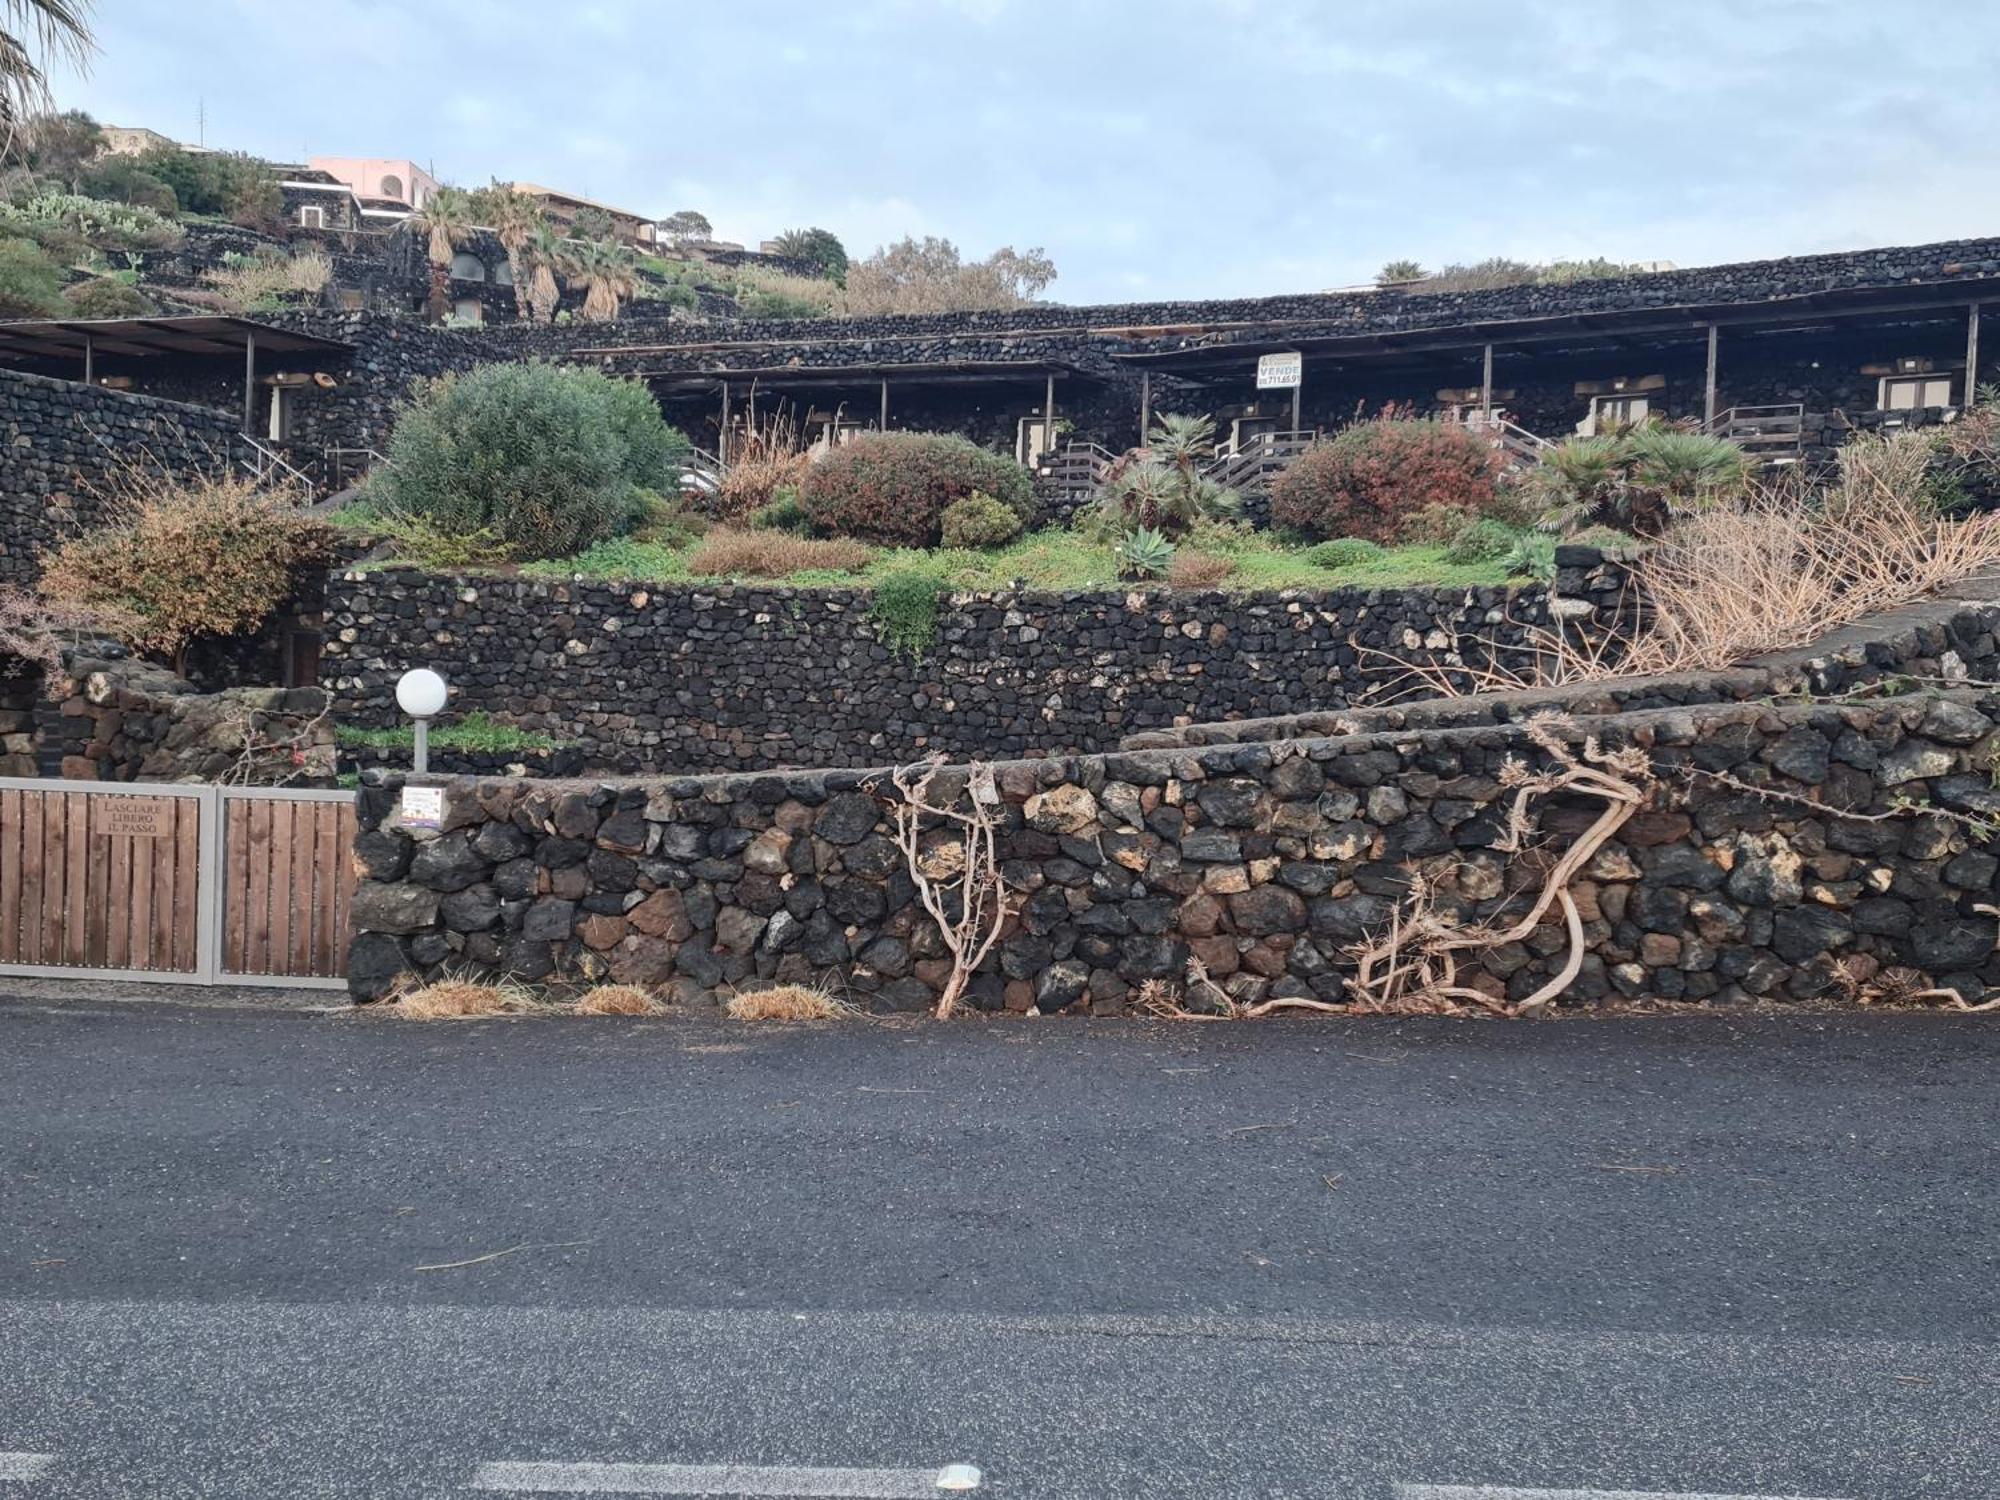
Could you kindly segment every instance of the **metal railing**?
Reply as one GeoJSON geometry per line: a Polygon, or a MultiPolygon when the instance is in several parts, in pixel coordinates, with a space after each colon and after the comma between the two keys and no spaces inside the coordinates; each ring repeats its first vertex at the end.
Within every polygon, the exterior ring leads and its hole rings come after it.
{"type": "Polygon", "coordinates": [[[295,490],[298,503],[311,504],[317,496],[317,489],[311,477],[262,441],[246,434],[240,439],[249,451],[239,457],[239,463],[260,484],[278,491],[295,490]]]}
{"type": "Polygon", "coordinates": [[[714,494],[720,489],[727,471],[726,466],[716,454],[696,447],[682,460],[680,486],[683,492],[691,491],[702,494],[714,494]]]}
{"type": "Polygon", "coordinates": [[[384,455],[369,447],[328,447],[323,450],[322,465],[326,490],[336,493],[364,478],[377,466],[388,466],[388,461],[384,455]]]}

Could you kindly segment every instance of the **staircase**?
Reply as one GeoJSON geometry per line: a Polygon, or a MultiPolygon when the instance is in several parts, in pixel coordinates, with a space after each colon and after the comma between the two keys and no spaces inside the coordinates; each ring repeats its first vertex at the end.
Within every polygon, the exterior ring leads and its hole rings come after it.
{"type": "Polygon", "coordinates": [[[1039,457],[1035,466],[1035,490],[1044,510],[1052,514],[1066,515],[1094,498],[1117,455],[1095,443],[1072,442],[1039,457]]]}
{"type": "Polygon", "coordinates": [[[1719,413],[1702,427],[1704,432],[1735,444],[1754,460],[1771,465],[1796,463],[1802,454],[1804,406],[1800,403],[1757,406],[1738,406],[1719,413]]]}
{"type": "Polygon", "coordinates": [[[693,449],[682,459],[680,486],[683,495],[692,498],[712,496],[720,491],[725,472],[724,466],[716,455],[705,450],[693,449]]]}
{"type": "Polygon", "coordinates": [[[1505,465],[1510,468],[1530,469],[1538,466],[1554,444],[1498,414],[1474,407],[1461,413],[1455,409],[1444,418],[1484,438],[1502,453],[1505,465]]]}
{"type": "Polygon", "coordinates": [[[1247,498],[1261,496],[1269,484],[1318,439],[1318,433],[1311,431],[1260,434],[1235,451],[1222,453],[1204,470],[1204,477],[1247,498]]]}
{"type": "Polygon", "coordinates": [[[239,457],[239,465],[252,475],[258,484],[276,493],[288,495],[295,504],[306,506],[312,505],[317,496],[317,488],[310,476],[261,440],[242,434],[239,439],[245,450],[239,457]]]}

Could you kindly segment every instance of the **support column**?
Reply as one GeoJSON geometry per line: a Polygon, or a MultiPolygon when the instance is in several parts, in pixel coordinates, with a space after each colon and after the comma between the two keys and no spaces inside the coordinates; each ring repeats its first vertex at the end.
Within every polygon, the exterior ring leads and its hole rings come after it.
{"type": "Polygon", "coordinates": [[[717,456],[719,465],[726,467],[728,460],[730,409],[730,394],[728,382],[725,378],[721,383],[720,415],[717,456]]]}
{"type": "Polygon", "coordinates": [[[1301,428],[1302,406],[1302,370],[1300,383],[1293,386],[1291,393],[1291,415],[1290,430],[1293,435],[1298,434],[1301,428]]]}
{"type": "Polygon", "coordinates": [[[1150,370],[1142,371],[1139,429],[1139,443],[1142,447],[1146,445],[1151,422],[1152,388],[1150,370]]]}
{"type": "Polygon", "coordinates": [[[94,349],[92,336],[85,333],[84,340],[83,378],[85,385],[94,384],[94,349]]]}
{"type": "Polygon", "coordinates": [[[889,384],[885,377],[880,384],[880,408],[878,430],[884,432],[888,431],[889,409],[889,384]]]}
{"type": "Polygon", "coordinates": [[[1056,450],[1056,436],[1055,375],[1051,371],[1046,377],[1043,415],[1044,435],[1044,453],[1053,454],[1056,450]]]}
{"type": "Polygon", "coordinates": [[[1704,428],[1712,428],[1717,414],[1718,359],[1719,353],[1719,326],[1711,322],[1707,331],[1707,354],[1704,401],[1704,428]]]}
{"type": "Polygon", "coordinates": [[[1483,421],[1490,422],[1492,414],[1493,392],[1494,350],[1491,342],[1487,342],[1483,347],[1482,365],[1481,408],[1483,421]]]}
{"type": "Polygon", "coordinates": [[[256,347],[254,333],[246,331],[244,388],[243,393],[243,432],[250,437],[256,437],[254,421],[255,403],[256,347]]]}
{"type": "Polygon", "coordinates": [[[1965,387],[1962,406],[1968,410],[1977,405],[1979,342],[1982,304],[1975,302],[1970,305],[1968,320],[1965,387]]]}

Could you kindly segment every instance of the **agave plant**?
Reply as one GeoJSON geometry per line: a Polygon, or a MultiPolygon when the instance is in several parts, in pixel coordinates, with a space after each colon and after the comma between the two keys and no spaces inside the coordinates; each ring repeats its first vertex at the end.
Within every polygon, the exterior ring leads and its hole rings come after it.
{"type": "Polygon", "coordinates": [[[1171,542],[1159,530],[1142,526],[1129,533],[1115,548],[1122,578],[1140,580],[1157,579],[1165,576],[1172,563],[1175,550],[1171,542]]]}

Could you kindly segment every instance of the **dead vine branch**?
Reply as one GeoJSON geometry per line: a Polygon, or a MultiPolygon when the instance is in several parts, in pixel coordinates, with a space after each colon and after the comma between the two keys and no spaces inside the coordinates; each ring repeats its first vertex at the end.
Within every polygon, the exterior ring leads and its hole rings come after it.
{"type": "Polygon", "coordinates": [[[1001,801],[991,765],[981,762],[966,768],[963,787],[952,786],[948,797],[938,785],[944,759],[941,755],[892,771],[891,780],[902,800],[895,807],[896,838],[924,909],[934,921],[952,957],[952,970],[934,1012],[939,1019],[949,1019],[974,973],[998,941],[1013,910],[1013,896],[999,868],[996,811],[1001,801]],[[942,829],[943,838],[926,837],[942,829]]]}

